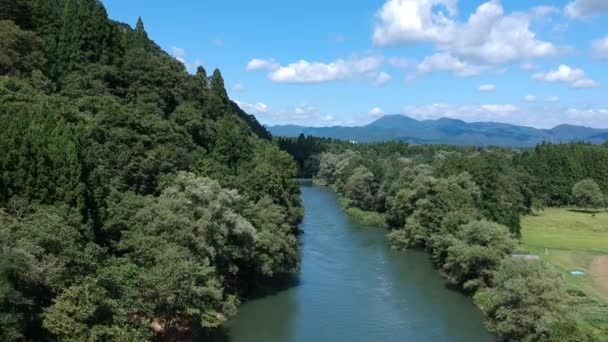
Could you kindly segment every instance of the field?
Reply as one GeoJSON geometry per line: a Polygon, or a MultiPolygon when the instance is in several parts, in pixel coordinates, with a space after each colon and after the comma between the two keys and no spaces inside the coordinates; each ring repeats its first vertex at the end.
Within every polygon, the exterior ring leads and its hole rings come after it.
{"type": "Polygon", "coordinates": [[[571,292],[578,294],[588,318],[597,322],[602,326],[606,326],[608,319],[608,212],[600,211],[593,214],[574,209],[560,208],[549,208],[522,218],[522,236],[520,250],[536,254],[543,260],[551,264],[565,276],[571,288],[571,292]],[[584,271],[585,275],[571,275],[570,271],[584,271]]]}

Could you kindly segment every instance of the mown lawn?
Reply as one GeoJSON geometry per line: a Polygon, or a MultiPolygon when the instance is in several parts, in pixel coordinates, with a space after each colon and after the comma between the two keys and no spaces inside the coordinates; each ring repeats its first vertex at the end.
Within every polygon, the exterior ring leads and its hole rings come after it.
{"type": "Polygon", "coordinates": [[[578,293],[581,306],[587,319],[594,322],[601,329],[608,328],[608,293],[604,287],[598,285],[598,281],[606,281],[606,279],[593,278],[590,272],[591,263],[597,256],[608,255],[608,212],[600,211],[594,215],[574,209],[560,208],[549,208],[538,212],[534,215],[525,216],[522,220],[522,236],[519,249],[538,255],[543,260],[551,264],[564,275],[574,293],[578,293]],[[586,275],[578,276],[569,274],[574,270],[583,270],[586,275]]]}
{"type": "Polygon", "coordinates": [[[575,209],[553,208],[549,208],[538,212],[536,215],[530,215],[523,218],[522,223],[522,241],[526,246],[533,247],[539,247],[591,252],[603,254],[608,254],[608,212],[601,211],[594,215],[578,211],[575,209]]]}

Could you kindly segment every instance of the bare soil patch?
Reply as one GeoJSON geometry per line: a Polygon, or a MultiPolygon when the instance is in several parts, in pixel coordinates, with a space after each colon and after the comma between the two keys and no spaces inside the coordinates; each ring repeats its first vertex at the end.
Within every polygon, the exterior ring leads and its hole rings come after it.
{"type": "Polygon", "coordinates": [[[593,259],[590,266],[589,271],[592,278],[593,284],[594,287],[608,299],[608,255],[603,256],[598,256],[593,259]]]}

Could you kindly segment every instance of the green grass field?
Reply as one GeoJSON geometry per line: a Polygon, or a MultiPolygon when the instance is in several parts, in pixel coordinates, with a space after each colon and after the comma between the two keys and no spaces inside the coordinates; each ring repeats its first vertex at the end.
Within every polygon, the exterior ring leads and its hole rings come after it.
{"type": "Polygon", "coordinates": [[[594,215],[567,208],[549,208],[538,212],[534,215],[525,216],[522,220],[522,236],[519,249],[537,255],[546,262],[552,265],[564,275],[573,293],[579,294],[579,300],[587,320],[594,323],[600,330],[608,329],[608,285],[606,277],[591,276],[592,263],[596,258],[608,255],[608,212],[598,212],[594,215]],[[586,275],[576,276],[569,273],[574,270],[584,271],[586,275]]]}
{"type": "Polygon", "coordinates": [[[386,228],[386,223],[384,215],[380,213],[372,211],[366,211],[359,208],[353,206],[347,198],[340,196],[339,198],[339,202],[341,206],[348,216],[352,217],[356,221],[364,225],[369,226],[383,227],[386,228]]]}

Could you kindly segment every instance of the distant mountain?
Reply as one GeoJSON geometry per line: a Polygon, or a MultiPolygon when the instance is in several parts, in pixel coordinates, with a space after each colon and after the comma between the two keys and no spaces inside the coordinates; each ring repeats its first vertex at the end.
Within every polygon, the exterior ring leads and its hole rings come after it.
{"type": "Polygon", "coordinates": [[[367,125],[352,127],[343,126],[321,127],[309,127],[294,125],[285,125],[269,126],[268,128],[274,136],[287,136],[294,137],[300,134],[309,135],[361,142],[372,142],[398,140],[422,144],[442,144],[461,145],[531,147],[543,141],[558,142],[585,141],[595,143],[601,143],[608,140],[608,129],[596,129],[587,127],[568,125],[560,125],[550,129],[539,129],[523,126],[492,122],[475,122],[469,123],[459,120],[447,118],[442,118],[435,120],[418,120],[402,115],[386,115],[367,125]]]}

